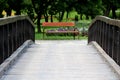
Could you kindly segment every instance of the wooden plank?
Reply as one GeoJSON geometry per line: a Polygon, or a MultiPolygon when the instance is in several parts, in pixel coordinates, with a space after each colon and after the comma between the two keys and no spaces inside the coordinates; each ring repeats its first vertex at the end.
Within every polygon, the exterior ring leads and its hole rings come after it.
{"type": "Polygon", "coordinates": [[[75,26],[75,23],[73,22],[43,22],[42,25],[44,27],[51,26],[56,27],[59,26],[57,27],[63,26],[61,27],[66,26],[64,27],[68,26],[72,26],[71,27],[75,26]]]}
{"type": "Polygon", "coordinates": [[[55,30],[57,31],[46,31],[46,33],[79,33],[79,31],[59,31],[55,30]]]}

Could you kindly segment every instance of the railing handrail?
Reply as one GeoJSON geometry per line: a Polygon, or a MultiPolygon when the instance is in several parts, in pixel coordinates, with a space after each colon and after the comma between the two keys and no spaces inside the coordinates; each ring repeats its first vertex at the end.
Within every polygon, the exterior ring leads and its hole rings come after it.
{"type": "Polygon", "coordinates": [[[15,22],[19,20],[23,20],[26,19],[31,23],[33,27],[35,27],[33,22],[32,21],[28,16],[21,15],[17,15],[15,16],[11,16],[3,18],[0,18],[0,25],[3,25],[15,22]]]}
{"type": "Polygon", "coordinates": [[[91,23],[89,29],[91,27],[94,22],[95,24],[95,21],[99,20],[104,22],[110,25],[118,26],[120,29],[120,20],[116,19],[112,19],[108,17],[99,15],[100,16],[96,16],[94,20],[93,18],[93,21],[91,23]]]}

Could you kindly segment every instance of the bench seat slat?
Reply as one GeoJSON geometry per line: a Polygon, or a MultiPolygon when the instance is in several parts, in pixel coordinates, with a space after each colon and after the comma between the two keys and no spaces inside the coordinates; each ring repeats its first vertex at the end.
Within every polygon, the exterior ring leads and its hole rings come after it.
{"type": "Polygon", "coordinates": [[[61,27],[66,26],[64,27],[69,26],[74,26],[76,25],[72,22],[51,22],[53,23],[49,22],[44,22],[43,21],[42,26],[46,27],[49,26],[55,27],[53,26],[60,26],[58,27],[63,26],[61,27]]]}
{"type": "Polygon", "coordinates": [[[46,33],[79,33],[79,31],[46,31],[46,33]]]}

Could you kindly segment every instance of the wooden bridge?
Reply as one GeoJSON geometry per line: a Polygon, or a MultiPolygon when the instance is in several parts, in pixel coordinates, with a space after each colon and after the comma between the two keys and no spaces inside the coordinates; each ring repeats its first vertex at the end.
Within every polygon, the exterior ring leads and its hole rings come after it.
{"type": "Polygon", "coordinates": [[[34,25],[31,21],[27,16],[17,16],[15,17],[10,17],[5,19],[1,19],[0,22],[0,52],[1,52],[0,57],[0,63],[1,61],[0,70],[0,80],[120,80],[120,27],[120,21],[107,18],[108,17],[98,16],[96,17],[91,24],[89,30],[89,36],[88,41],[84,40],[52,40],[54,41],[48,40],[43,40],[35,41],[34,36],[35,34],[34,29],[34,25]]]}

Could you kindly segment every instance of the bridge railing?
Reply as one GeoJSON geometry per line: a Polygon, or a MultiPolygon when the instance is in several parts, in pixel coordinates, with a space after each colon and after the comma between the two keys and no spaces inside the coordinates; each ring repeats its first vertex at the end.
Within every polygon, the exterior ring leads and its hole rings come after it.
{"type": "Polygon", "coordinates": [[[29,39],[34,41],[34,34],[35,36],[34,31],[34,25],[30,19],[26,16],[13,16],[15,17],[0,18],[0,63],[1,63],[7,58],[19,47],[27,40],[29,40],[29,39]]]}
{"type": "Polygon", "coordinates": [[[107,17],[101,16],[97,16],[93,21],[90,26],[89,29],[88,36],[89,34],[88,42],[95,41],[98,43],[109,56],[114,59],[115,62],[119,65],[120,65],[120,20],[111,19],[107,17]]]}

